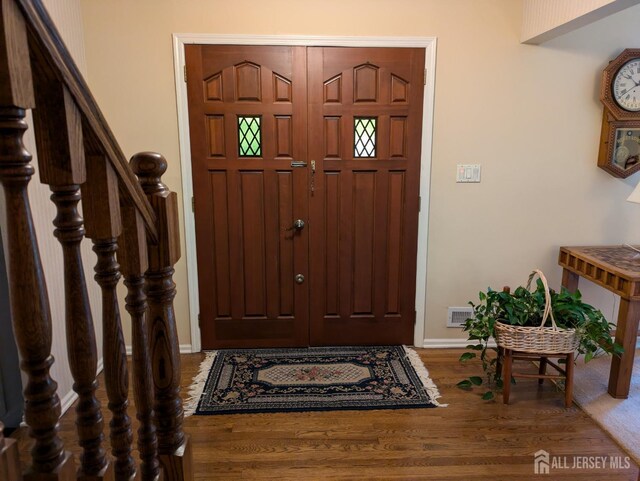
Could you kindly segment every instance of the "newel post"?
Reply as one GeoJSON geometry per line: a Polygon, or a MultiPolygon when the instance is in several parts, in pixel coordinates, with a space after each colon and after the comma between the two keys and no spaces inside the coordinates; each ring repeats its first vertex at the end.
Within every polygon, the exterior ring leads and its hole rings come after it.
{"type": "Polygon", "coordinates": [[[27,127],[25,120],[26,110],[35,106],[26,30],[23,18],[13,0],[0,0],[0,182],[3,186],[6,211],[10,219],[6,226],[8,256],[7,263],[12,319],[18,348],[22,358],[22,368],[29,378],[25,387],[25,418],[35,442],[31,451],[31,464],[23,477],[30,481],[70,481],[75,478],[73,457],[63,450],[63,444],[58,435],[58,423],[61,411],[56,382],[51,377],[49,371],[53,361],[51,354],[52,330],[49,302],[27,189],[34,171],[30,164],[31,156],[23,144],[23,135],[27,127]]]}
{"type": "Polygon", "coordinates": [[[165,478],[169,481],[193,480],[191,445],[182,428],[184,414],[180,394],[180,365],[179,348],[173,303],[175,295],[175,285],[172,279],[175,264],[180,257],[177,195],[169,190],[161,181],[161,176],[166,172],[167,162],[160,154],[145,152],[134,155],[131,160],[132,167],[137,176],[144,191],[157,216],[158,244],[149,244],[149,266],[145,276],[145,291],[148,301],[148,315],[153,379],[155,388],[155,401],[154,406],[157,431],[159,459],[164,469],[165,478]]]}

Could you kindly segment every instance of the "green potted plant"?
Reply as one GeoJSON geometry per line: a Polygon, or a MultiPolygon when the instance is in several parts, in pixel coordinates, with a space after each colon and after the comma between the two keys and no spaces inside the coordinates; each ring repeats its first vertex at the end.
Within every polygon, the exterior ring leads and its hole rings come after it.
{"type": "Polygon", "coordinates": [[[599,353],[616,354],[622,353],[622,347],[615,343],[611,336],[610,331],[613,325],[607,321],[601,311],[582,301],[581,294],[578,290],[572,293],[564,288],[559,292],[546,288],[546,280],[537,279],[535,289],[531,290],[530,285],[535,274],[540,272],[535,270],[531,275],[527,287],[519,287],[512,291],[508,287],[501,291],[496,291],[490,288],[485,292],[479,292],[479,303],[469,302],[473,309],[473,315],[466,322],[464,328],[471,343],[467,347],[467,351],[460,356],[460,361],[464,362],[476,358],[480,359],[485,376],[471,376],[456,384],[463,389],[470,390],[475,386],[485,385],[489,388],[481,395],[484,400],[493,399],[496,391],[501,391],[503,384],[502,374],[498,368],[498,348],[489,347],[490,340],[496,336],[496,323],[502,323],[499,327],[512,326],[539,328],[546,317],[545,309],[549,310],[549,317],[555,319],[555,323],[560,330],[574,332],[577,355],[584,354],[586,363],[599,353]]]}

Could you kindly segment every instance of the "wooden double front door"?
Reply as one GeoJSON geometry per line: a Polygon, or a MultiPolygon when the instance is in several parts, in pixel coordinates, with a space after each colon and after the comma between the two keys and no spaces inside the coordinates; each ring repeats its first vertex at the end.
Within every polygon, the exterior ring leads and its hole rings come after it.
{"type": "Polygon", "coordinates": [[[202,348],[386,344],[411,343],[413,339],[424,60],[424,50],[408,48],[349,48],[187,45],[186,67],[195,209],[202,348]]]}

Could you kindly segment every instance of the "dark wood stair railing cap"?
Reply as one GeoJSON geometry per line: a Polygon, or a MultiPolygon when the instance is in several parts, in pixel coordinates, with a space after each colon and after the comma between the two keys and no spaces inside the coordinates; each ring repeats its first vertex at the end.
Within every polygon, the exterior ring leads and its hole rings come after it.
{"type": "Polygon", "coordinates": [[[153,152],[141,152],[131,157],[130,165],[137,176],[149,202],[152,206],[155,212],[157,220],[158,242],[149,246],[149,269],[158,270],[162,268],[173,267],[181,257],[180,247],[177,194],[169,190],[167,186],[160,179],[167,169],[167,161],[161,154],[153,152]]]}
{"type": "Polygon", "coordinates": [[[131,157],[130,164],[135,174],[138,176],[140,184],[147,195],[168,191],[166,185],[162,182],[161,178],[166,172],[168,165],[167,161],[161,154],[154,152],[140,152],[131,157]]]}

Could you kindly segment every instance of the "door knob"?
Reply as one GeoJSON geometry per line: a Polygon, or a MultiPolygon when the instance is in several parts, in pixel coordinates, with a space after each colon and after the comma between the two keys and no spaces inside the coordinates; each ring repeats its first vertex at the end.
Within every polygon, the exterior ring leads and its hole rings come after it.
{"type": "Polygon", "coordinates": [[[305,225],[305,223],[302,219],[299,219],[295,220],[292,227],[286,230],[294,230],[299,231],[303,229],[305,225]]]}
{"type": "Polygon", "coordinates": [[[301,284],[303,283],[305,279],[304,275],[301,274],[297,274],[295,277],[295,281],[297,284],[301,284]]]}

